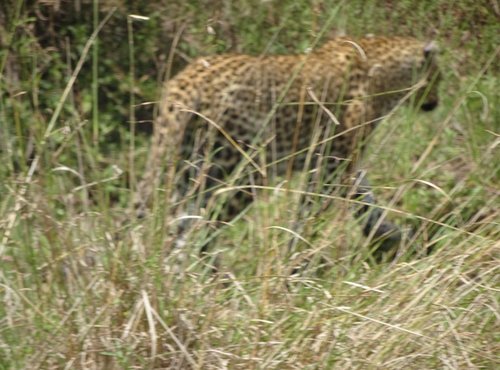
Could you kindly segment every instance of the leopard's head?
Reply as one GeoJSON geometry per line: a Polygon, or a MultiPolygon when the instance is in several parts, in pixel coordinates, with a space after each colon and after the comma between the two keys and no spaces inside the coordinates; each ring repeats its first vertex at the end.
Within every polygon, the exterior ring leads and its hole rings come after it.
{"type": "Polygon", "coordinates": [[[417,92],[416,91],[415,101],[423,111],[430,111],[437,107],[439,101],[438,92],[439,83],[441,79],[441,74],[437,62],[437,57],[439,50],[435,42],[431,42],[424,46],[421,60],[417,66],[416,65],[417,71],[421,78],[417,92]]]}
{"type": "Polygon", "coordinates": [[[376,97],[376,105],[382,112],[386,112],[398,105],[402,101],[411,101],[423,110],[430,111],[438,105],[438,86],[441,79],[437,61],[439,51],[435,42],[431,42],[426,44],[416,39],[406,38],[383,38],[374,40],[368,39],[363,40],[363,48],[367,51],[369,67],[368,75],[371,79],[372,87],[372,92],[376,97]]]}

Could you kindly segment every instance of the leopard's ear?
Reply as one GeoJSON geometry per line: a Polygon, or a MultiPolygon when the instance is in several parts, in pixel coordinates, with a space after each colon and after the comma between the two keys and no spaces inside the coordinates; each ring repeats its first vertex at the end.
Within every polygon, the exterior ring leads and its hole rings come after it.
{"type": "Polygon", "coordinates": [[[430,42],[426,44],[423,51],[424,53],[424,57],[427,59],[433,58],[435,55],[439,54],[439,48],[436,42],[434,41],[430,41],[430,42]]]}

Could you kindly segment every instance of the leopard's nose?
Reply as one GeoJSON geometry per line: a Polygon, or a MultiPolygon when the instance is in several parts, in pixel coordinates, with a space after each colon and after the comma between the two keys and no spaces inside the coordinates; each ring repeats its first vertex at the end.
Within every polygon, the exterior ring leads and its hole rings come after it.
{"type": "Polygon", "coordinates": [[[434,110],[437,106],[438,104],[438,100],[434,100],[425,103],[421,105],[421,109],[424,111],[430,111],[434,110]]]}

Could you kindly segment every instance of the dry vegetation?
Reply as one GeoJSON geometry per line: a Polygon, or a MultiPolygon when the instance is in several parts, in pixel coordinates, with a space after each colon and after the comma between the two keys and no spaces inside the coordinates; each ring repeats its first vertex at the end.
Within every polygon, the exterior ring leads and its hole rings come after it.
{"type": "Polygon", "coordinates": [[[500,9],[497,1],[348,1],[334,6],[332,1],[199,1],[125,5],[120,1],[10,1],[0,4],[0,332],[0,369],[115,369],[144,368],[187,369],[498,369],[500,208],[499,25],[500,9]],[[174,72],[195,55],[236,49],[252,53],[304,51],[325,26],[333,32],[397,34],[436,38],[443,47],[442,63],[444,74],[441,107],[428,116],[403,108],[378,129],[364,162],[383,204],[389,205],[392,220],[415,230],[415,238],[388,262],[373,263],[367,243],[350,214],[348,202],[336,199],[328,212],[308,219],[297,248],[290,252],[291,226],[296,216],[297,195],[285,197],[281,187],[260,190],[256,204],[236,222],[222,229],[210,254],[200,259],[199,248],[215,231],[212,220],[202,220],[190,233],[184,250],[175,249],[174,224],[168,203],[160,196],[147,220],[130,219],[131,191],[143,168],[148,145],[147,122],[152,120],[159,83],[168,70],[174,72]],[[218,256],[221,273],[215,277],[207,266],[218,256]],[[310,261],[297,275],[290,272],[304,260],[310,261]],[[128,17],[132,13],[151,17],[146,21],[128,17]],[[169,54],[173,43],[177,52],[169,54]]]}

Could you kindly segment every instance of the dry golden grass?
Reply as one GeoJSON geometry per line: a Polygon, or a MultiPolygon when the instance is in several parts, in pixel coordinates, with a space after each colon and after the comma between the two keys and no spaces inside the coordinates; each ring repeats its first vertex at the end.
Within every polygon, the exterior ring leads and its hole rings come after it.
{"type": "MultiPolygon", "coordinates": [[[[222,229],[204,213],[187,235],[181,249],[175,230],[179,221],[160,191],[150,214],[145,220],[130,219],[130,185],[141,172],[147,139],[133,137],[118,151],[97,147],[95,126],[85,120],[85,97],[94,96],[88,91],[80,103],[77,85],[96,33],[78,51],[80,63],[61,62],[68,82],[53,91],[39,86],[47,77],[36,59],[27,90],[18,89],[9,57],[0,53],[0,158],[5,165],[0,170],[0,369],[334,369],[498,369],[500,212],[498,76],[494,72],[499,49],[481,58],[480,67],[465,75],[454,52],[443,54],[445,73],[442,104],[438,111],[426,116],[402,108],[378,129],[364,162],[389,217],[416,233],[391,260],[374,264],[368,246],[350,212],[353,204],[333,194],[332,207],[319,215],[309,216],[303,226],[297,229],[299,195],[305,187],[300,176],[289,182],[256,189],[258,200],[249,211],[222,229]],[[53,98],[53,105],[39,106],[38,88],[53,98]],[[199,247],[214,234],[218,234],[207,254],[200,256],[199,247]],[[210,266],[217,261],[220,271],[213,275],[210,266]],[[296,246],[290,250],[290,239],[300,239],[296,246]]],[[[37,55],[34,46],[15,33],[0,14],[0,29],[8,31],[19,55],[37,55]]],[[[111,124],[104,110],[94,119],[103,121],[98,136],[111,124]]],[[[130,69],[130,92],[142,82],[130,69]]],[[[218,193],[213,205],[216,209],[224,194],[218,193]]],[[[463,1],[458,9],[465,13],[469,6],[463,1]]],[[[318,208],[326,198],[317,196],[318,208]]],[[[129,120],[135,121],[132,105],[129,120]]]]}

